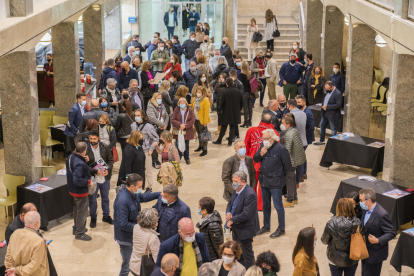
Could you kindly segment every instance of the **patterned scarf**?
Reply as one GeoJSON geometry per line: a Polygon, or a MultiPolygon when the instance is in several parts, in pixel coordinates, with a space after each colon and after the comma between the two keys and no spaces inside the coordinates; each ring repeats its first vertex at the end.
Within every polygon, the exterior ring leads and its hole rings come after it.
{"type": "MultiPolygon", "coordinates": [[[[320,75],[315,75],[315,88],[319,83],[319,79],[321,75],[319,74],[320,75]]],[[[315,89],[314,92],[314,98],[315,98],[317,93],[317,89],[315,89]]]]}
{"type": "MultiPolygon", "coordinates": [[[[182,238],[180,237],[179,247],[180,253],[179,258],[180,264],[178,269],[176,270],[175,275],[177,275],[177,276],[181,274],[181,272],[183,265],[184,248],[184,244],[182,238]]],[[[196,240],[194,240],[194,241],[192,244],[196,257],[197,267],[198,269],[203,263],[203,262],[201,254],[196,240]]]]}

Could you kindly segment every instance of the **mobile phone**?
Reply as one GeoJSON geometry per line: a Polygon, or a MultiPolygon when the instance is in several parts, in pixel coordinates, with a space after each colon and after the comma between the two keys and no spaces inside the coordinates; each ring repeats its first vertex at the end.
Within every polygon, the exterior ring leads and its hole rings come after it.
{"type": "Polygon", "coordinates": [[[45,244],[49,245],[53,240],[49,240],[45,242],[47,243],[45,244]]]}

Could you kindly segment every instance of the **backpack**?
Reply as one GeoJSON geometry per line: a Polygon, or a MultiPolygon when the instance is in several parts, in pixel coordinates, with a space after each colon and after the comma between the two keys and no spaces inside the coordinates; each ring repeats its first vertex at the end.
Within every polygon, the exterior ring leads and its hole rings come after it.
{"type": "Polygon", "coordinates": [[[159,172],[157,176],[157,182],[158,182],[164,186],[171,184],[173,184],[177,186],[177,187],[182,186],[182,182],[183,178],[181,170],[179,163],[175,161],[170,161],[172,162],[166,162],[161,164],[161,167],[159,172]]]}

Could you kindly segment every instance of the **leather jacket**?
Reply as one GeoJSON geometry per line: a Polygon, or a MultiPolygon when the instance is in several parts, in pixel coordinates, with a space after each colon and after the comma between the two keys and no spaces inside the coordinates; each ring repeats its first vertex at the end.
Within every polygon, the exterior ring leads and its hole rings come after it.
{"type": "Polygon", "coordinates": [[[201,231],[199,232],[204,234],[206,242],[210,255],[211,261],[222,258],[219,254],[219,247],[224,241],[223,235],[222,220],[220,214],[215,210],[211,215],[207,216],[206,220],[202,221],[198,222],[196,226],[201,231]],[[201,226],[200,223],[201,222],[201,226]]]}
{"type": "Polygon", "coordinates": [[[349,255],[350,251],[351,235],[356,232],[357,227],[361,224],[361,220],[356,217],[348,218],[341,216],[337,217],[334,217],[327,222],[324,232],[321,238],[322,243],[328,245],[327,250],[327,256],[330,261],[336,266],[341,267],[351,267],[357,265],[358,261],[350,260],[349,255]]]}

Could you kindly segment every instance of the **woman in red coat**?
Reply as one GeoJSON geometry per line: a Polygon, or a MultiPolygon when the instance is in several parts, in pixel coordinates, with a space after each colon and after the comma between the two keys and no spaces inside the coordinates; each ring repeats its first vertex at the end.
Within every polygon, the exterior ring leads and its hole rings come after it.
{"type": "Polygon", "coordinates": [[[175,54],[173,54],[170,60],[166,65],[164,69],[164,73],[171,68],[172,68],[165,77],[165,80],[170,80],[172,71],[179,71],[181,78],[182,76],[182,69],[180,63],[179,65],[179,60],[177,55],[175,54]]]}
{"type": "MultiPolygon", "coordinates": [[[[269,117],[265,115],[259,125],[260,126],[249,128],[245,135],[246,155],[253,157],[259,149],[262,142],[262,136],[263,136],[262,132],[266,129],[274,129],[273,123],[272,125],[271,120],[270,114],[269,117]],[[269,122],[265,120],[269,118],[269,122]]],[[[260,186],[261,185],[256,185],[255,192],[256,190],[258,201],[257,199],[258,205],[257,207],[259,211],[263,211],[263,204],[260,186]]],[[[259,175],[260,167],[261,163],[257,163],[253,161],[254,166],[256,170],[256,184],[257,184],[259,175]]],[[[280,134],[275,130],[276,136],[280,134]]]]}
{"type": "Polygon", "coordinates": [[[194,129],[193,129],[195,122],[195,115],[193,111],[189,106],[186,98],[180,98],[171,118],[171,122],[173,126],[173,138],[177,140],[176,143],[177,148],[179,148],[178,143],[178,130],[184,130],[185,132],[184,136],[185,142],[185,149],[184,154],[179,149],[180,160],[183,154],[185,160],[188,165],[191,163],[189,157],[189,141],[194,139],[194,129]]]}
{"type": "Polygon", "coordinates": [[[55,99],[54,98],[54,90],[53,69],[53,63],[52,58],[53,60],[52,54],[47,54],[46,59],[47,57],[47,63],[44,64],[44,70],[43,68],[44,73],[45,91],[46,100],[48,100],[50,104],[49,108],[53,108],[55,99]]]}

